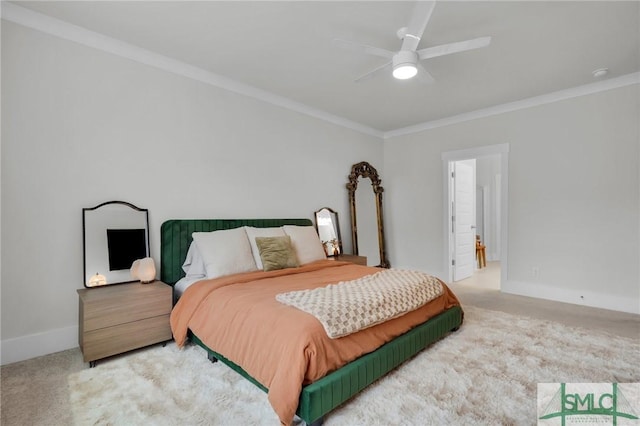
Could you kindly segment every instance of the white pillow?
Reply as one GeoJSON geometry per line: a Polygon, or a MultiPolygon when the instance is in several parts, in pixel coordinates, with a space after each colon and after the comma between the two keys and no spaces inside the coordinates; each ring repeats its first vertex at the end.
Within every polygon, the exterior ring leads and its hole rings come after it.
{"type": "Polygon", "coordinates": [[[248,239],[250,243],[253,256],[256,265],[258,269],[264,269],[259,250],[256,244],[255,237],[271,237],[286,236],[284,230],[280,227],[259,228],[253,227],[248,227],[244,226],[245,230],[247,234],[248,239]]]}
{"type": "Polygon", "coordinates": [[[182,268],[185,273],[187,278],[202,278],[206,277],[206,271],[204,261],[196,243],[192,241],[190,245],[184,262],[182,268]]]}
{"type": "Polygon", "coordinates": [[[206,276],[210,279],[233,274],[253,271],[257,270],[245,229],[242,227],[239,228],[209,232],[194,232],[192,236],[203,258],[206,272],[206,276]]]}
{"type": "Polygon", "coordinates": [[[317,233],[313,226],[304,226],[286,225],[282,227],[285,233],[291,237],[292,244],[296,253],[300,265],[302,265],[322,259],[326,259],[326,255],[324,249],[317,233]]]}

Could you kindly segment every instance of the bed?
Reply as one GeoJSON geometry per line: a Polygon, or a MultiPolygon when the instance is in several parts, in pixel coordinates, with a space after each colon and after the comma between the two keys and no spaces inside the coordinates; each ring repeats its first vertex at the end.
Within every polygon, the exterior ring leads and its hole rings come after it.
{"type": "MultiPolygon", "coordinates": [[[[319,259],[296,268],[265,272],[261,270],[207,279],[197,280],[184,291],[172,314],[172,326],[178,345],[183,344],[186,337],[206,350],[211,361],[220,360],[267,393],[269,400],[283,424],[290,424],[294,413],[308,424],[321,424],[325,415],[410,358],[461,325],[463,312],[456,298],[443,283],[444,294],[418,310],[338,339],[329,339],[319,323],[307,314],[273,300],[273,296],[288,288],[305,288],[307,279],[316,287],[326,286],[338,277],[345,281],[374,273],[380,269],[329,260],[319,259]],[[324,333],[321,342],[299,342],[293,338],[276,343],[279,338],[271,334],[275,328],[288,333],[297,333],[301,323],[318,324],[311,335],[318,336],[317,327],[324,333]],[[238,299],[248,300],[258,306],[258,302],[275,306],[277,313],[251,320],[245,319],[262,308],[238,308],[238,299]],[[296,351],[303,347],[303,371],[299,371],[297,357],[277,351],[290,346],[296,351]],[[267,365],[272,360],[285,359],[284,365],[266,368],[250,357],[257,357],[267,365]],[[297,387],[292,397],[291,389],[295,383],[297,387]],[[236,348],[241,348],[244,353],[237,353],[236,348]],[[229,314],[233,319],[224,319],[229,314]]],[[[192,234],[249,227],[256,228],[288,228],[314,229],[309,219],[283,219],[203,220],[168,220],[161,227],[161,279],[172,286],[185,277],[184,264],[192,243],[192,234]]]]}

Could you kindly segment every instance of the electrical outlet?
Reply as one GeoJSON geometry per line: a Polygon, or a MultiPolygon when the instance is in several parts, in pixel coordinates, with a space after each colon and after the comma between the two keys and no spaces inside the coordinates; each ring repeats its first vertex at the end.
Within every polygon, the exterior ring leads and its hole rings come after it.
{"type": "Polygon", "coordinates": [[[535,266],[531,267],[531,274],[533,278],[539,278],[540,274],[540,269],[538,266],[535,266]]]}

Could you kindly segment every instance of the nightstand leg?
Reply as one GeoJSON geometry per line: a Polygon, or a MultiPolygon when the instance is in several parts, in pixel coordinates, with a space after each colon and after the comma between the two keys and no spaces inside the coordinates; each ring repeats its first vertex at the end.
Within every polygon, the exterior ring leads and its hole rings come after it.
{"type": "Polygon", "coordinates": [[[93,360],[95,361],[90,361],[89,363],[89,367],[92,368],[94,368],[96,366],[97,362],[97,360],[93,360]]]}

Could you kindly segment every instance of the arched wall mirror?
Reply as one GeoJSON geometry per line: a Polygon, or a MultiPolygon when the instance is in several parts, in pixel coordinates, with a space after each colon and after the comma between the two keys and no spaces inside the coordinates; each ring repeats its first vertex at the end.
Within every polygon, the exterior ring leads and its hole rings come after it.
{"type": "Polygon", "coordinates": [[[142,258],[149,257],[149,237],[148,210],[139,208],[132,204],[121,201],[110,201],[91,208],[83,208],[84,287],[94,287],[135,281],[129,272],[134,261],[142,258]]]}
{"type": "Polygon", "coordinates": [[[361,162],[353,165],[349,177],[349,181],[346,186],[348,191],[351,216],[351,226],[353,250],[353,254],[367,256],[368,264],[386,268],[390,267],[386,254],[384,234],[382,196],[384,189],[376,169],[367,162],[361,162]]]}
{"type": "Polygon", "coordinates": [[[334,256],[343,253],[342,246],[342,242],[337,212],[327,207],[323,207],[314,213],[315,217],[316,228],[320,239],[328,256],[334,256]]]}

